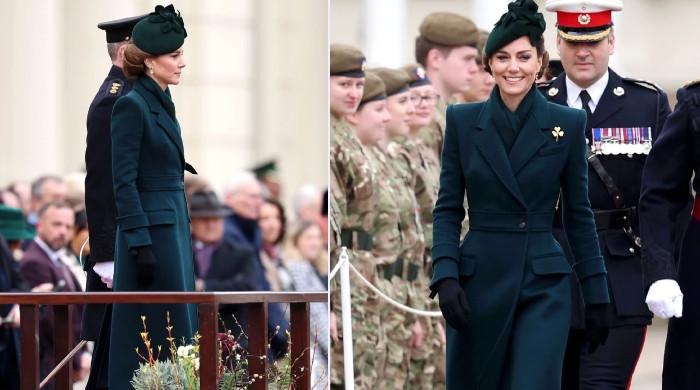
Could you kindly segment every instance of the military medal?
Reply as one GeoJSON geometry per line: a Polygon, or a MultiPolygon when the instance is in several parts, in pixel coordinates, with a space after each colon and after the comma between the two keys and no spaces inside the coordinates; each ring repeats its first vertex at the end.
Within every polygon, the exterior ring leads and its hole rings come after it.
{"type": "Polygon", "coordinates": [[[648,154],[651,148],[652,139],[651,132],[651,127],[627,127],[623,128],[592,128],[592,149],[594,153],[608,155],[626,155],[631,156],[635,154],[643,155],[648,154]]]}
{"type": "Polygon", "coordinates": [[[559,137],[563,137],[564,135],[564,131],[558,126],[556,126],[552,132],[553,137],[554,137],[556,142],[558,142],[559,137]]]}

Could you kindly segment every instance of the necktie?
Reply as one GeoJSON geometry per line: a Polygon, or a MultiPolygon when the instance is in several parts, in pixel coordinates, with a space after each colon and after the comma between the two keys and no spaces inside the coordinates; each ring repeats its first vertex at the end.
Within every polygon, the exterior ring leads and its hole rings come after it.
{"type": "Polygon", "coordinates": [[[590,123],[590,119],[592,115],[592,112],[590,106],[591,98],[589,94],[586,90],[582,90],[579,96],[581,100],[582,104],[582,109],[586,111],[589,121],[590,123]]]}

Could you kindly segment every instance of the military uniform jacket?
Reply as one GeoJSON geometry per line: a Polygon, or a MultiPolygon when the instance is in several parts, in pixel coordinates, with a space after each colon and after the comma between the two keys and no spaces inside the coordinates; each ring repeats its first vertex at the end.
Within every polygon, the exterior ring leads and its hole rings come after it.
{"type": "MultiPolygon", "coordinates": [[[[600,136],[612,147],[596,153],[599,160],[622,194],[626,208],[637,207],[641,185],[642,172],[647,155],[643,153],[629,154],[622,148],[618,153],[615,148],[624,143],[610,134],[619,134],[626,129],[638,129],[651,134],[651,143],[657,138],[670,111],[667,95],[651,83],[621,77],[610,69],[608,83],[586,128],[586,137],[589,146],[599,144],[600,136]]],[[[614,229],[598,226],[601,252],[605,258],[613,304],[610,308],[613,326],[628,324],[649,324],[652,319],[644,301],[645,293],[642,278],[642,268],[639,248],[620,228],[614,229]]],[[[601,178],[589,164],[589,177],[588,191],[593,211],[616,209],[612,198],[601,178]]],[[[540,90],[550,101],[567,106],[566,74],[562,74],[551,82],[540,84],[540,90]]],[[[584,308],[578,297],[574,296],[575,304],[572,322],[573,327],[582,328],[584,324],[584,308]]],[[[558,230],[556,237],[563,245],[568,258],[573,260],[564,233],[558,230]]],[[[632,219],[632,229],[639,235],[638,220],[632,219]]],[[[638,143],[643,136],[631,141],[638,143]]]]}
{"type": "MultiPolygon", "coordinates": [[[[583,111],[549,103],[537,92],[531,114],[508,155],[492,120],[492,101],[448,107],[446,135],[443,151],[439,195],[434,211],[433,262],[432,290],[443,278],[454,278],[460,281],[470,305],[470,329],[465,336],[469,341],[459,344],[448,336],[448,382],[465,384],[462,388],[487,388],[468,381],[497,382],[506,363],[509,344],[515,313],[528,309],[517,305],[525,273],[543,281],[566,277],[573,270],[551,232],[555,206],[561,189],[566,224],[577,228],[567,231],[576,259],[573,268],[581,281],[587,304],[609,302],[604,263],[600,253],[587,191],[586,147],[584,137],[585,115],[583,111]],[[465,215],[463,204],[465,190],[469,199],[470,230],[460,246],[459,240],[462,221],[465,215]],[[461,346],[468,346],[466,351],[454,351],[461,346]]],[[[541,325],[546,327],[551,322],[562,324],[551,335],[538,341],[542,344],[556,343],[563,357],[571,305],[563,305],[548,311],[541,325]]],[[[568,288],[561,293],[568,296],[568,288]]]]}
{"type": "Polygon", "coordinates": [[[659,279],[676,279],[683,293],[683,317],[669,319],[663,371],[663,389],[682,390],[692,390],[700,388],[700,378],[696,370],[700,365],[700,341],[698,330],[700,322],[700,289],[698,285],[700,246],[700,223],[697,218],[697,210],[693,211],[696,217],[690,219],[685,232],[673,228],[680,220],[687,221],[687,206],[690,195],[692,176],[692,189],[696,194],[700,189],[700,114],[700,84],[695,82],[678,90],[676,107],[665,123],[664,128],[651,150],[644,169],[640,202],[640,221],[643,245],[642,255],[646,288],[659,279]],[[677,263],[674,249],[681,236],[683,241],[680,257],[677,263]]]}
{"type": "MultiPolygon", "coordinates": [[[[188,211],[185,198],[183,177],[186,166],[179,124],[167,111],[154,92],[158,85],[145,75],[135,81],[132,90],[115,103],[111,120],[114,192],[117,211],[117,230],[115,246],[115,258],[114,291],[194,291],[194,269],[188,211]],[[129,249],[150,244],[156,260],[153,282],[145,289],[137,284],[138,265],[129,249]]],[[[112,322],[111,338],[109,361],[109,388],[127,389],[133,372],[138,367],[139,359],[133,352],[138,345],[143,352],[143,344],[139,334],[143,329],[140,316],[146,316],[149,333],[154,345],[165,344],[166,312],[169,312],[175,338],[190,340],[196,331],[197,311],[193,305],[164,304],[160,305],[130,304],[114,304],[112,322]]]]}
{"type": "MultiPolygon", "coordinates": [[[[131,84],[123,73],[122,69],[113,65],[98,91],[90,106],[87,117],[87,130],[85,160],[86,171],[85,188],[85,204],[88,220],[91,255],[90,262],[112,261],[114,257],[114,244],[116,228],[116,214],[112,178],[112,158],[110,128],[110,122],[113,106],[117,99],[131,90],[131,84]]],[[[84,269],[88,269],[89,265],[85,264],[84,269]]]]}

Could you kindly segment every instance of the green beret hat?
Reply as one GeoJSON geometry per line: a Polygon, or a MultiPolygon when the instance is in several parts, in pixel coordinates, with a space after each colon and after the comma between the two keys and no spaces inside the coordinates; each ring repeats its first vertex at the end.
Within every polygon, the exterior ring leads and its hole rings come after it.
{"type": "Polygon", "coordinates": [[[533,46],[537,44],[543,33],[546,27],[546,23],[542,14],[538,12],[538,5],[532,0],[516,0],[508,4],[508,12],[504,13],[494,27],[489,36],[484,49],[484,55],[489,56],[501,48],[513,41],[523,36],[527,36],[533,46]]]}
{"type": "Polygon", "coordinates": [[[460,46],[476,46],[478,39],[478,30],[475,24],[470,20],[460,15],[448,12],[436,12],[430,14],[424,18],[419,28],[420,36],[431,43],[443,46],[455,47],[460,46]]]}
{"type": "Polygon", "coordinates": [[[417,64],[409,64],[402,67],[403,71],[408,75],[409,81],[409,87],[412,88],[421,86],[431,84],[430,80],[427,77],[426,73],[424,69],[421,65],[417,64]]]}
{"type": "Polygon", "coordinates": [[[370,70],[375,73],[380,77],[384,84],[387,97],[400,93],[405,92],[409,90],[409,78],[403,70],[394,69],[379,67],[370,70]]]}
{"type": "Polygon", "coordinates": [[[330,49],[330,76],[360,77],[364,77],[365,73],[366,61],[365,57],[361,50],[349,45],[341,44],[331,44],[330,49]]]}
{"type": "Polygon", "coordinates": [[[26,221],[21,210],[19,209],[8,207],[4,205],[0,205],[0,235],[7,240],[28,240],[34,238],[34,233],[26,221]]]}
{"type": "Polygon", "coordinates": [[[132,40],[137,47],[148,54],[156,56],[173,52],[182,46],[187,35],[184,25],[184,22],[179,12],[177,12],[172,4],[165,7],[161,5],[156,6],[155,11],[140,21],[134,26],[132,34],[132,40]]]}
{"type": "Polygon", "coordinates": [[[365,74],[365,82],[362,99],[361,100],[360,105],[370,102],[380,100],[386,99],[386,91],[384,83],[380,77],[375,73],[371,71],[367,71],[365,74]]]}

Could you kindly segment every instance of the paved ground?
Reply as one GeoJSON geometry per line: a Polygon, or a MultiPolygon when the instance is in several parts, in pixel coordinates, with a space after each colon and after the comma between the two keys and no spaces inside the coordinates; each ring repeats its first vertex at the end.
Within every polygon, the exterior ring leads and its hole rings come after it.
{"type": "Polygon", "coordinates": [[[667,321],[654,319],[654,323],[648,330],[646,342],[632,382],[631,390],[661,390],[661,378],[664,348],[666,335],[667,321]]]}

